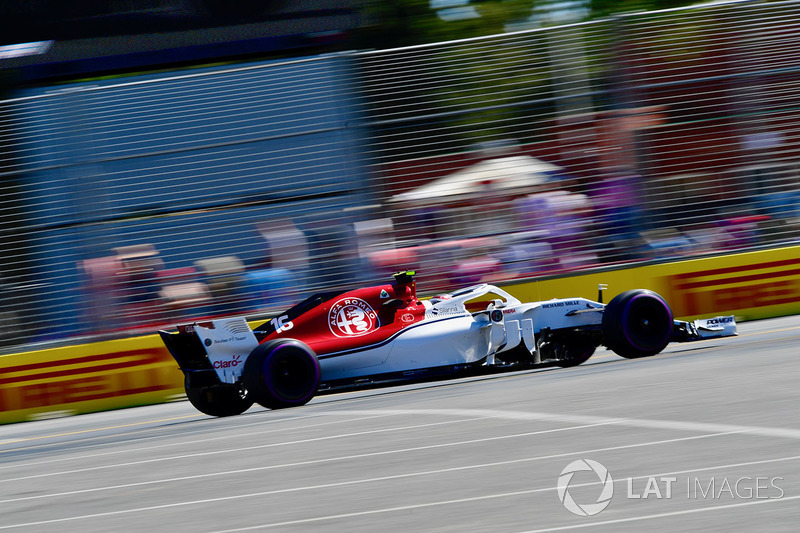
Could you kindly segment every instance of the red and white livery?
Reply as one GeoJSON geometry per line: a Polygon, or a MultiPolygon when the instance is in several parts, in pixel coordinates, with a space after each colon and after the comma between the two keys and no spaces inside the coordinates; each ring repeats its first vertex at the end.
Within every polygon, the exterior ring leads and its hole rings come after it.
{"type": "Polygon", "coordinates": [[[241,414],[255,403],[271,409],[303,405],[319,392],[392,381],[422,379],[478,371],[528,368],[541,365],[576,366],[586,361],[601,344],[625,358],[645,357],[661,352],[668,343],[736,335],[736,322],[732,316],[685,322],[674,319],[667,302],[656,293],[641,289],[624,292],[603,305],[601,291],[597,302],[581,297],[523,303],[495,285],[481,284],[423,300],[417,298],[413,272],[401,272],[388,284],[352,290],[317,294],[253,329],[242,316],[180,325],[177,332],[160,331],[161,337],[185,375],[185,390],[190,401],[199,411],[216,417],[241,414]]]}

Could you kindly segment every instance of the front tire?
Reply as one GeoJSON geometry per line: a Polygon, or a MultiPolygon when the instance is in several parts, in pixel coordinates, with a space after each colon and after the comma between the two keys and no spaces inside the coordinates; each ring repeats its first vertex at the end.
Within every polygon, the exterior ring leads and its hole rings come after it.
{"type": "Polygon", "coordinates": [[[670,341],[674,323],[672,311],[664,299],[653,291],[638,289],[624,292],[618,295],[609,302],[604,311],[602,321],[602,328],[605,345],[620,356],[627,358],[638,358],[654,355],[661,352],[670,341]]]}
{"type": "Polygon", "coordinates": [[[273,409],[300,406],[311,400],[318,388],[321,374],[318,359],[312,350],[302,342],[292,339],[278,339],[263,343],[254,349],[248,357],[244,368],[243,379],[250,398],[266,408],[273,409]]]}

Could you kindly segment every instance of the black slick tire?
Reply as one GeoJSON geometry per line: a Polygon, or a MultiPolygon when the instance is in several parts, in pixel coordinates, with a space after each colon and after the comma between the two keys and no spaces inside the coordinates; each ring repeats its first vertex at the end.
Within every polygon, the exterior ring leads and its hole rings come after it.
{"type": "Polygon", "coordinates": [[[249,398],[269,409],[276,409],[305,405],[316,393],[320,380],[320,367],[317,357],[309,347],[300,341],[293,339],[276,339],[261,344],[250,353],[244,367],[243,379],[249,398]]]}
{"type": "Polygon", "coordinates": [[[667,302],[655,292],[643,289],[637,289],[624,292],[618,295],[609,302],[604,311],[602,321],[602,328],[605,345],[620,356],[627,358],[638,358],[654,355],[661,352],[670,341],[674,324],[673,314],[667,302]]]}

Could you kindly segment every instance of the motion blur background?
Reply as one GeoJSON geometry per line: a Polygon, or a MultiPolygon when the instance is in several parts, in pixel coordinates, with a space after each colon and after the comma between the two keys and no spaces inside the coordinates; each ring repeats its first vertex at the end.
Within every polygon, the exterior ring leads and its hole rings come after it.
{"type": "Polygon", "coordinates": [[[382,281],[393,271],[416,268],[422,295],[484,281],[501,282],[797,243],[800,234],[800,2],[736,2],[674,7],[682,2],[606,2],[302,0],[221,2],[216,0],[82,1],[41,0],[0,5],[0,234],[0,352],[46,343],[125,336],[204,316],[275,313],[320,289],[382,281]]]}

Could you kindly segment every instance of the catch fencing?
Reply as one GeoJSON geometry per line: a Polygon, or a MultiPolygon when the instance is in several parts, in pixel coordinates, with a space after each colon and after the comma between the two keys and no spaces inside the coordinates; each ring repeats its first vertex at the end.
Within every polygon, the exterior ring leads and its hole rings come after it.
{"type": "Polygon", "coordinates": [[[800,233],[800,2],[743,2],[627,15],[596,21],[402,49],[356,52],[33,89],[0,103],[0,173],[3,177],[0,219],[0,343],[7,352],[36,343],[72,341],[81,336],[117,336],[150,330],[186,319],[227,314],[268,315],[317,291],[383,280],[395,270],[416,269],[423,295],[468,284],[558,276],[573,272],[797,243],[800,233]]]}

